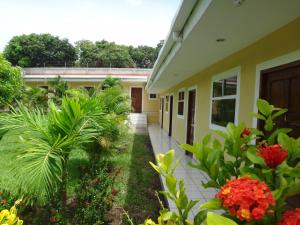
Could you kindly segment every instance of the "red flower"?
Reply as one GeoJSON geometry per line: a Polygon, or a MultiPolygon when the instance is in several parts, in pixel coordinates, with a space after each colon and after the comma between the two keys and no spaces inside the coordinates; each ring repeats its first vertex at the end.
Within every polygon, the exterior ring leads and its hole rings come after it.
{"type": "Polygon", "coordinates": [[[268,210],[270,206],[274,206],[275,201],[271,192],[268,186],[263,182],[247,177],[242,177],[235,179],[235,178],[227,182],[227,184],[221,188],[221,190],[217,193],[216,197],[220,199],[224,208],[228,209],[229,213],[233,216],[235,216],[241,221],[245,221],[249,222],[255,220],[259,220],[264,218],[265,214],[270,212],[268,210]]]}
{"type": "Polygon", "coordinates": [[[242,138],[250,135],[251,133],[250,129],[246,128],[245,127],[240,136],[242,138]]]}
{"type": "Polygon", "coordinates": [[[276,225],[300,225],[300,208],[296,208],[295,210],[286,211],[283,215],[281,221],[276,225]]]}
{"type": "Polygon", "coordinates": [[[287,158],[288,154],[287,150],[286,149],[282,149],[280,145],[277,145],[279,144],[269,146],[266,144],[260,147],[258,151],[258,155],[263,158],[268,167],[272,168],[276,168],[279,165],[287,158]]]}

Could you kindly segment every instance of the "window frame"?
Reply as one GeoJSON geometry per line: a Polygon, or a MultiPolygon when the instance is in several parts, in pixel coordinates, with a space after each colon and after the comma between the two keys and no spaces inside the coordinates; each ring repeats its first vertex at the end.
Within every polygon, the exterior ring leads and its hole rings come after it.
{"type": "Polygon", "coordinates": [[[148,96],[148,100],[153,101],[153,100],[157,100],[158,98],[158,94],[156,93],[149,93],[148,96]],[[155,98],[151,98],[151,94],[155,94],[157,96],[155,98]]]}
{"type": "Polygon", "coordinates": [[[177,98],[177,118],[184,119],[185,110],[185,106],[186,92],[185,88],[182,88],[178,90],[177,95],[178,93],[177,98]],[[178,113],[179,103],[182,102],[183,102],[183,110],[182,115],[178,113]],[[181,92],[183,92],[183,100],[180,100],[179,97],[181,92]]]}
{"type": "Polygon", "coordinates": [[[234,68],[226,71],[216,75],[212,77],[211,84],[210,106],[209,121],[209,128],[212,130],[218,130],[225,131],[226,127],[216,124],[212,123],[212,108],[213,104],[212,101],[215,100],[231,99],[235,99],[235,107],[234,124],[238,123],[239,108],[240,90],[240,71],[241,71],[240,67],[236,67],[234,68]],[[213,83],[218,80],[226,79],[227,78],[233,77],[235,76],[237,77],[237,81],[236,94],[234,95],[230,95],[218,97],[213,97],[213,83]]]}

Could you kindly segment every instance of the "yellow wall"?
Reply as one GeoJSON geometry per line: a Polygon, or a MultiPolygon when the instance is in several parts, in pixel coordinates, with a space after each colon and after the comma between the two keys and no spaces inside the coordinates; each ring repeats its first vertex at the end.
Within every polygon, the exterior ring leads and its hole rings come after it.
{"type": "MultiPolygon", "coordinates": [[[[241,67],[240,84],[240,92],[239,109],[238,122],[245,122],[247,126],[252,126],[252,118],[250,114],[253,110],[255,91],[256,68],[258,64],[296,51],[300,50],[300,17],[298,19],[278,30],[270,34],[253,44],[226,58],[211,66],[188,79],[176,86],[171,88],[161,95],[164,95],[174,93],[173,131],[173,137],[180,143],[185,143],[187,108],[187,88],[193,86],[197,86],[196,105],[196,118],[195,141],[202,137],[210,131],[209,126],[210,103],[211,85],[212,77],[216,75],[236,67],[241,67]],[[186,89],[185,95],[184,118],[185,119],[177,118],[177,103],[178,91],[181,87],[186,89]]],[[[164,129],[168,130],[168,114],[165,113],[164,122],[164,129]]]]}
{"type": "MultiPolygon", "coordinates": [[[[130,94],[130,87],[143,87],[143,104],[142,109],[143,107],[143,113],[147,114],[148,123],[153,123],[158,122],[158,117],[159,101],[159,97],[158,95],[157,100],[149,100],[148,95],[149,94],[145,91],[145,87],[146,83],[136,82],[137,83],[131,82],[123,82],[122,84],[124,91],[130,94]]],[[[68,82],[69,86],[72,88],[79,88],[85,86],[92,86],[97,87],[100,83],[98,82],[68,82]]],[[[33,87],[37,87],[43,85],[47,85],[47,82],[26,82],[26,84],[33,87]]]]}

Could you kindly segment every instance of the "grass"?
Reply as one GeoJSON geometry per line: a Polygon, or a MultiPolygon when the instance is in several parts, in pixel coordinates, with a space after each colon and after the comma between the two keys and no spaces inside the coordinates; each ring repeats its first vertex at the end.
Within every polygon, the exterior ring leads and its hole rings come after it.
{"type": "MultiPolygon", "coordinates": [[[[123,146],[123,148],[115,150],[109,159],[113,166],[115,175],[116,174],[114,187],[118,193],[111,211],[110,216],[116,220],[121,219],[126,222],[123,209],[129,214],[135,224],[140,224],[147,218],[158,218],[160,206],[157,196],[156,198],[156,190],[161,190],[159,176],[150,165],[148,161],[154,161],[154,157],[149,138],[147,135],[132,134],[128,134],[127,137],[123,138],[123,143],[119,146],[123,146]],[[123,214],[123,218],[119,216],[123,214]],[[124,146],[128,146],[125,149],[124,146]]],[[[116,221],[112,224],[117,224],[116,221]]]]}

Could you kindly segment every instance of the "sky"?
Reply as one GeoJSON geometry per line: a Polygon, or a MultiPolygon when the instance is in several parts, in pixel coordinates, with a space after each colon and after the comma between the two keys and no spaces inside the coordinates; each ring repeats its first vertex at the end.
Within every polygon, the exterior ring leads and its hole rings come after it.
{"type": "Polygon", "coordinates": [[[0,53],[4,49],[10,39],[16,35],[35,33],[47,33],[64,38],[68,38],[73,45],[75,41],[84,39],[94,41],[103,39],[121,44],[137,46],[140,45],[147,45],[155,47],[159,41],[165,39],[167,35],[176,12],[182,0],[0,0],[0,19],[1,23],[0,30],[0,53]]]}

